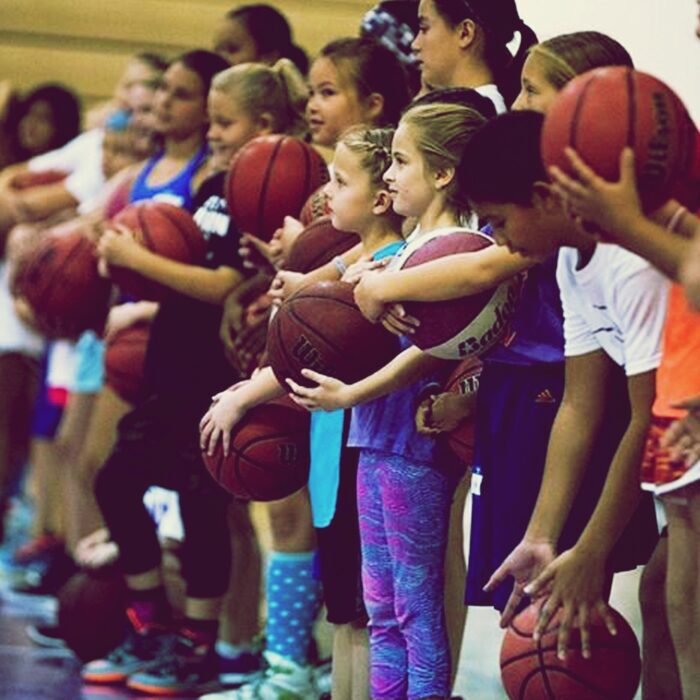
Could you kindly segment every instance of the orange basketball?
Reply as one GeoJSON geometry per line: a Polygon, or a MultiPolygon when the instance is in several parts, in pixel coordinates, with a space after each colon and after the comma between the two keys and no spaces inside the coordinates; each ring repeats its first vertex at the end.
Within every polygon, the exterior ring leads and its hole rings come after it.
{"type": "Polygon", "coordinates": [[[101,333],[108,311],[112,286],[110,281],[100,276],[97,264],[97,253],[95,245],[81,226],[57,231],[47,230],[22,261],[13,286],[13,292],[27,301],[33,312],[38,328],[49,337],[61,337],[74,338],[91,329],[101,333]]]}
{"type": "Polygon", "coordinates": [[[337,230],[332,224],[329,217],[323,217],[313,221],[299,234],[292,247],[285,263],[285,270],[306,273],[324,265],[337,256],[347,251],[359,242],[359,237],[355,233],[337,230]]]}
{"type": "MultiPolygon", "coordinates": [[[[470,358],[461,362],[457,365],[445,384],[443,391],[464,395],[469,395],[473,396],[477,393],[479,385],[479,378],[483,367],[481,361],[477,358],[470,358]]],[[[473,415],[462,420],[458,426],[447,435],[448,443],[453,453],[465,464],[471,465],[473,461],[475,419],[473,415]]]]}
{"type": "Polygon", "coordinates": [[[697,131],[683,103],[667,85],[650,75],[624,67],[605,67],[584,73],[570,81],[561,91],[546,115],[542,132],[541,151],[545,167],[556,165],[572,175],[571,167],[563,149],[568,146],[574,148],[597,173],[609,181],[619,180],[620,153],[628,145],[634,150],[638,189],[646,208],[652,210],[668,199],[679,181],[688,180],[693,168],[697,131]]]}
{"type": "Polygon", "coordinates": [[[308,480],[309,462],[309,436],[310,420],[309,413],[285,397],[256,407],[249,411],[232,432],[229,457],[224,457],[220,441],[213,456],[204,455],[205,464],[213,477],[226,491],[241,499],[257,501],[270,501],[285,498],[303,487],[308,480]]]}
{"type": "Polygon", "coordinates": [[[144,365],[150,329],[150,323],[138,323],[121,330],[113,335],[106,344],[104,361],[105,365],[105,383],[111,387],[118,396],[130,404],[137,404],[142,398],[144,365]]]}
{"type": "Polygon", "coordinates": [[[572,629],[568,653],[563,661],[557,658],[558,615],[538,643],[534,643],[532,636],[539,612],[539,604],[533,604],[517,616],[505,633],[500,654],[500,661],[502,681],[510,700],[632,700],[638,687],[641,671],[640,649],[634,631],[620,613],[613,610],[618,635],[611,636],[601,618],[594,619],[591,631],[591,659],[584,659],[580,650],[580,636],[578,630],[572,629]]]}
{"type": "Polygon", "coordinates": [[[274,316],[269,327],[266,350],[268,361],[279,382],[284,386],[287,376],[304,385],[313,384],[300,373],[304,367],[338,378],[347,383],[357,382],[383,366],[398,353],[398,339],[378,324],[373,324],[363,317],[353,298],[353,286],[343,282],[321,282],[300,289],[285,301],[274,316]]]}
{"type": "Polygon", "coordinates": [[[255,138],[242,147],[233,158],[226,181],[225,192],[230,214],[242,230],[266,241],[270,240],[276,229],[282,227],[285,216],[298,217],[308,197],[321,185],[329,179],[326,164],[315,149],[298,138],[280,135],[273,135],[255,138]]]}
{"type": "MultiPolygon", "coordinates": [[[[188,264],[199,264],[203,262],[206,250],[206,243],[202,233],[190,214],[186,210],[167,203],[149,200],[131,205],[123,209],[112,221],[126,226],[133,234],[138,242],[152,252],[175,261],[188,264]]],[[[168,289],[130,270],[115,266],[110,266],[110,276],[123,291],[139,299],[162,301],[169,293],[168,289]]]]}

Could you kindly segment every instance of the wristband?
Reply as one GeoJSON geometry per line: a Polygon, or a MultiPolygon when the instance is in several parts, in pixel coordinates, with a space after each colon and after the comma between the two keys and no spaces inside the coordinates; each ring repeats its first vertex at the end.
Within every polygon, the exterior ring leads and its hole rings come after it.
{"type": "Polygon", "coordinates": [[[666,229],[670,232],[675,232],[676,228],[683,217],[689,210],[684,206],[680,206],[673,214],[670,218],[667,224],[666,229]]]}
{"type": "Polygon", "coordinates": [[[347,266],[341,256],[335,256],[332,261],[336,268],[341,278],[346,271],[347,266]]]}

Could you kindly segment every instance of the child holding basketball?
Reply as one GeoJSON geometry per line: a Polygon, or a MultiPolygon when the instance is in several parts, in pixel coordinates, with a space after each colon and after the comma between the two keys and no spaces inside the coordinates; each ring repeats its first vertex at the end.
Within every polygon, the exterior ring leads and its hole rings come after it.
{"type": "MultiPolygon", "coordinates": [[[[423,354],[400,378],[386,369],[352,386],[305,369],[304,374],[319,385],[308,389],[288,380],[300,404],[312,409],[331,409],[354,406],[348,445],[359,448],[358,495],[365,602],[370,618],[370,681],[372,698],[449,698],[450,662],[443,607],[444,558],[451,499],[460,471],[441,444],[416,430],[414,416],[416,399],[428,382],[443,379],[444,362],[423,354]]],[[[417,218],[415,238],[459,230],[461,210],[456,200],[455,168],[465,144],[484,118],[476,112],[461,105],[435,104],[410,108],[402,117],[392,143],[392,165],[384,175],[396,214],[417,218]]]]}
{"type": "MultiPolygon", "coordinates": [[[[355,490],[356,452],[345,448],[348,426],[343,410],[320,416],[312,422],[310,491],[328,618],[334,625],[333,696],[343,700],[357,700],[368,697],[365,613],[361,601],[359,536],[355,490]],[[336,556],[339,547],[344,548],[341,562],[336,556]]],[[[333,163],[332,178],[326,189],[333,208],[332,220],[334,225],[344,230],[359,231],[363,255],[377,259],[392,255],[402,243],[400,232],[401,219],[392,212],[390,198],[381,178],[390,161],[391,131],[356,126],[346,132],[338,143],[333,163]]],[[[285,393],[269,367],[259,371],[249,383],[219,396],[201,422],[202,448],[212,452],[218,440],[222,438],[224,451],[228,452],[231,429],[250,408],[285,393]]],[[[236,700],[241,698],[278,697],[284,691],[293,692],[301,698],[315,697],[315,691],[304,677],[305,669],[267,653],[272,663],[267,678],[261,684],[220,696],[236,700]]],[[[355,275],[352,265],[347,271],[347,275],[355,275]]]]}
{"type": "MultiPolygon", "coordinates": [[[[663,343],[663,354],[656,378],[656,397],[641,470],[642,488],[652,491],[662,501],[668,521],[668,538],[661,538],[645,571],[639,597],[654,596],[656,606],[665,602],[672,643],[671,650],[656,649],[650,664],[657,668],[658,686],[644,688],[645,692],[670,692],[677,684],[675,669],[677,660],[683,697],[695,697],[700,691],[696,670],[699,639],[696,628],[700,622],[700,602],[696,590],[699,560],[697,518],[700,508],[698,485],[700,473],[693,429],[696,420],[700,379],[697,362],[700,345],[700,326],[696,314],[691,310],[679,284],[671,286],[663,343]],[[661,583],[650,591],[649,583],[660,579],[661,583]]],[[[635,182],[634,153],[628,148],[621,155],[620,165],[621,179],[617,182],[607,182],[590,169],[574,151],[569,157],[577,179],[572,179],[556,168],[551,169],[556,190],[566,203],[571,215],[597,227],[610,240],[647,259],[674,281],[700,232],[700,220],[685,207],[697,210],[700,200],[699,183],[683,183],[684,203],[669,202],[649,218],[643,214],[635,182]]],[[[650,621],[645,618],[645,639],[649,633],[650,621]]],[[[650,674],[645,669],[644,680],[650,674]]]]}
{"type": "Polygon", "coordinates": [[[126,682],[132,688],[160,694],[201,692],[218,684],[218,661],[214,650],[223,595],[227,589],[230,566],[230,545],[226,517],[228,498],[212,481],[201,462],[196,429],[198,419],[216,388],[236,378],[217,339],[222,303],[227,293],[246,278],[237,251],[238,229],[229,219],[223,194],[224,162],[249,138],[287,127],[294,113],[283,80],[272,81],[254,110],[243,109],[238,88],[247,83],[241,77],[250,67],[213,77],[226,67],[222,58],[206,52],[193,52],[174,62],[166,72],[156,105],[157,118],[167,138],[164,158],[151,164],[152,176],[144,175],[135,187],[136,194],[156,190],[189,206],[207,242],[206,262],[202,267],[177,263],[147,251],[125,234],[107,232],[99,244],[105,262],[125,266],[172,289],[153,321],[146,359],[144,383],[148,397],[121,421],[116,446],[97,478],[96,493],[111,535],[118,546],[129,589],[129,614],[134,627],[123,644],[103,659],[85,665],[82,678],[91,682],[126,682]],[[167,633],[168,613],[160,570],[160,550],[154,529],[142,502],[145,489],[155,483],[178,491],[185,534],[183,571],[187,586],[184,621],[176,634],[167,633]],[[205,181],[193,196],[191,182],[196,167],[190,153],[199,151],[208,119],[206,109],[210,83],[212,87],[208,101],[214,175],[205,181]],[[181,171],[173,177],[172,170],[179,159],[181,171]]]}

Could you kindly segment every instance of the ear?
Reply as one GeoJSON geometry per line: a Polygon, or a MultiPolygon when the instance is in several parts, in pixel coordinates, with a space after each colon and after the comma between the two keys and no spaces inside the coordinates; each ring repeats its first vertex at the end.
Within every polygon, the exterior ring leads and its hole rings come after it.
{"type": "Polygon", "coordinates": [[[436,189],[439,191],[444,189],[451,183],[455,176],[455,168],[450,166],[451,167],[444,167],[439,169],[433,173],[433,177],[436,189]]]}
{"type": "Polygon", "coordinates": [[[377,191],[372,208],[372,214],[378,216],[386,214],[392,207],[392,200],[387,190],[381,189],[377,191]]]}
{"type": "Polygon", "coordinates": [[[536,181],[533,186],[532,205],[536,208],[543,212],[550,213],[561,208],[562,204],[561,200],[552,187],[550,183],[542,181],[536,181]]]}
{"type": "Polygon", "coordinates": [[[456,29],[458,36],[459,47],[462,49],[466,49],[476,42],[478,29],[475,22],[471,19],[465,19],[458,25],[456,29]]]}
{"type": "Polygon", "coordinates": [[[273,119],[271,113],[265,112],[256,117],[256,121],[258,133],[260,136],[272,134],[273,132],[273,119]]]}
{"type": "Polygon", "coordinates": [[[364,104],[366,116],[368,117],[368,121],[375,122],[383,112],[384,106],[384,96],[378,93],[371,93],[366,99],[364,104]]]}

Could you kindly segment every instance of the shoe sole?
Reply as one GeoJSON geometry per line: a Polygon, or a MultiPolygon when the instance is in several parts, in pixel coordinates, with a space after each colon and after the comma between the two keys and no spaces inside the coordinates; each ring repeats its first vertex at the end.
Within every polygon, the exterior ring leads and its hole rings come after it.
{"type": "Polygon", "coordinates": [[[219,674],[219,681],[223,686],[235,687],[260,680],[265,676],[264,671],[257,671],[259,672],[239,673],[223,673],[219,674]]]}
{"type": "Polygon", "coordinates": [[[211,681],[194,686],[166,687],[139,682],[130,678],[125,685],[131,690],[158,696],[177,696],[185,694],[190,695],[194,694],[198,695],[215,691],[222,689],[218,680],[211,681]]]}
{"type": "Polygon", "coordinates": [[[26,630],[27,637],[36,645],[43,648],[62,649],[68,649],[65,639],[49,637],[42,634],[35,627],[29,626],[26,630]]]}
{"type": "Polygon", "coordinates": [[[128,674],[124,673],[96,673],[84,672],[80,674],[83,682],[94,684],[117,684],[124,683],[128,678],[128,674]]]}

